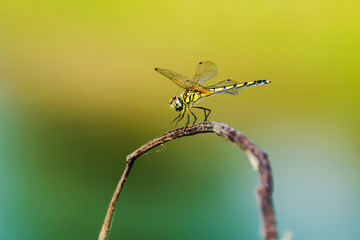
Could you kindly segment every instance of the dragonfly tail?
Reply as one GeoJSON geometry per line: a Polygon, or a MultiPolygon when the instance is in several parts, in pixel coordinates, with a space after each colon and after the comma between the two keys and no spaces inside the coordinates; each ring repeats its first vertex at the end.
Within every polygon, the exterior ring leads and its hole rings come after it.
{"type": "Polygon", "coordinates": [[[255,81],[247,82],[236,84],[235,83],[233,87],[235,88],[235,89],[247,87],[256,86],[266,84],[268,84],[272,82],[269,80],[257,80],[255,81]]]}

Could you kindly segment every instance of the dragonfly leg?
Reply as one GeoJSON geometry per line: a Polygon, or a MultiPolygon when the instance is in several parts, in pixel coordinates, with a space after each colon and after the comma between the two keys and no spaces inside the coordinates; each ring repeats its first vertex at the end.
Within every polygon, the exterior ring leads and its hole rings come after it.
{"type": "Polygon", "coordinates": [[[196,123],[197,119],[196,115],[189,109],[189,112],[193,115],[194,119],[193,125],[196,123]]]}
{"type": "Polygon", "coordinates": [[[175,120],[179,118],[180,119],[176,122],[175,126],[177,126],[177,125],[183,118],[185,114],[185,109],[183,109],[179,116],[172,121],[171,123],[175,121],[175,120]]]}
{"type": "MultiPolygon", "coordinates": [[[[208,112],[207,116],[205,116],[205,120],[203,121],[208,121],[208,118],[211,112],[211,111],[212,110],[208,109],[207,108],[208,112]]],[[[205,111],[205,110],[204,109],[204,111],[205,111]]]]}
{"type": "Polygon", "coordinates": [[[207,108],[199,107],[193,107],[195,108],[202,109],[204,112],[205,117],[204,122],[208,121],[208,118],[211,112],[211,110],[207,108]]]}
{"type": "Polygon", "coordinates": [[[189,124],[190,118],[189,109],[187,109],[187,122],[184,128],[184,132],[189,124]]]}
{"type": "Polygon", "coordinates": [[[172,121],[171,121],[170,125],[171,124],[176,120],[183,114],[181,113],[172,121]]]}

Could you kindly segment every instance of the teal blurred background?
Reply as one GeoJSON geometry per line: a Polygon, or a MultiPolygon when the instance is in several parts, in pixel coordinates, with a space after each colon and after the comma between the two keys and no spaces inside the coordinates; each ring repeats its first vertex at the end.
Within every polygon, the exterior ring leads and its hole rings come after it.
{"type": "MultiPolygon", "coordinates": [[[[239,96],[223,95],[203,100],[199,105],[213,109],[210,120],[223,121],[243,132],[269,153],[275,180],[274,199],[280,236],[288,229],[294,233],[294,239],[340,239],[355,240],[360,238],[360,149],[360,110],[360,32],[359,1],[188,1],[1,1],[0,9],[0,239],[96,239],[114,189],[124,168],[126,155],[151,139],[175,127],[169,123],[177,114],[169,108],[169,99],[182,91],[175,84],[154,71],[153,67],[163,67],[192,77],[199,61],[210,60],[218,65],[219,75],[212,83],[229,78],[240,81],[271,79],[273,84],[243,90],[239,96]]],[[[258,181],[258,173],[253,171],[244,153],[228,142],[214,135],[203,134],[176,140],[138,159],[121,195],[109,239],[261,239],[259,227],[261,222],[255,191],[258,181]]]]}

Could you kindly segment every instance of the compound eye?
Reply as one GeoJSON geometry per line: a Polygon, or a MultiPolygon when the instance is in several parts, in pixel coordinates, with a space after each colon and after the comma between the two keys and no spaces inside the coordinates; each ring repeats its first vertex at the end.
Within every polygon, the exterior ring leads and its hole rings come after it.
{"type": "Polygon", "coordinates": [[[183,107],[181,98],[178,96],[174,96],[170,101],[170,107],[175,110],[177,111],[181,111],[183,107]]]}
{"type": "Polygon", "coordinates": [[[181,99],[177,96],[175,96],[170,100],[170,104],[174,105],[172,104],[176,105],[179,104],[180,100],[181,99]]]}

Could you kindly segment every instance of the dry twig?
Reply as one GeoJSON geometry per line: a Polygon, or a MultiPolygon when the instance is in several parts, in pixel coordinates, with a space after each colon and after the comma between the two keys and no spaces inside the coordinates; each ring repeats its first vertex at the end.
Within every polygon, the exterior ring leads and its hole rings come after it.
{"type": "Polygon", "coordinates": [[[276,224],[274,211],[271,194],[272,196],[273,185],[270,164],[268,160],[267,154],[260,149],[250,140],[240,132],[224,123],[218,122],[205,122],[187,127],[184,132],[184,128],[179,128],[166,133],[148,142],[132,153],[127,156],[127,164],[112,198],[98,239],[103,240],[107,239],[108,232],[112,219],[115,207],[120,193],[128,175],[136,159],[146,152],[157,146],[169,141],[182,137],[201,133],[212,132],[232,142],[246,152],[250,159],[254,167],[259,169],[261,183],[258,188],[258,193],[264,226],[264,236],[266,240],[277,240],[276,224]],[[254,159],[256,159],[258,165],[254,164],[254,159]]]}

